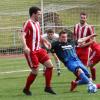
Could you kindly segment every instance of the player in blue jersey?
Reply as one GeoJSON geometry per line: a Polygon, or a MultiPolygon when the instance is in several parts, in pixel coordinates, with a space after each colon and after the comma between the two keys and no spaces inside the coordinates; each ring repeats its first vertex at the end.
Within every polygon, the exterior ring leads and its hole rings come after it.
{"type": "Polygon", "coordinates": [[[66,68],[67,66],[68,70],[69,70],[79,77],[81,79],[77,81],[73,81],[72,80],[71,85],[70,91],[73,91],[76,87],[78,85],[85,84],[89,84],[91,83],[92,85],[92,82],[90,78],[90,74],[86,67],[84,66],[77,56],[75,49],[76,44],[78,46],[79,46],[83,44],[86,40],[91,39],[93,39],[91,38],[95,36],[96,35],[91,35],[87,37],[80,39],[77,41],[68,40],[67,33],[70,31],[66,30],[68,31],[61,31],[59,34],[59,40],[55,42],[52,43],[51,53],[52,51],[52,53],[56,53],[56,54],[61,62],[65,65],[66,68]]]}

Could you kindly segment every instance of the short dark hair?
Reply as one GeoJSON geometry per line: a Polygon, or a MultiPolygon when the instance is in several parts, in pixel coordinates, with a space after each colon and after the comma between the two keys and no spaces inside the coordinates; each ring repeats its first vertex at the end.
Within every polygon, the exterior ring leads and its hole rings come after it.
{"type": "Polygon", "coordinates": [[[54,33],[53,29],[49,29],[48,28],[47,33],[54,33]]]}
{"type": "Polygon", "coordinates": [[[34,12],[35,15],[38,11],[41,11],[41,9],[37,7],[32,6],[32,7],[29,8],[29,12],[30,18],[34,12]]]}
{"type": "Polygon", "coordinates": [[[83,15],[87,16],[87,14],[85,12],[81,12],[80,15],[83,15]]]}
{"type": "Polygon", "coordinates": [[[59,37],[60,36],[63,34],[67,34],[68,33],[64,30],[63,30],[59,33],[59,37]]]}

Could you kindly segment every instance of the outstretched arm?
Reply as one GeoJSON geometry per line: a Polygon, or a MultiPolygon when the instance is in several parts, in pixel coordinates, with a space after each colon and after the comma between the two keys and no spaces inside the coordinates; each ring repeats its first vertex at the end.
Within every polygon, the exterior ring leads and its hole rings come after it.
{"type": "Polygon", "coordinates": [[[41,42],[47,49],[51,49],[51,43],[41,36],[41,42]]]}
{"type": "Polygon", "coordinates": [[[78,41],[78,43],[81,43],[93,38],[93,37],[98,36],[96,34],[92,34],[92,35],[82,38],[81,37],[78,41]]]}
{"type": "Polygon", "coordinates": [[[92,34],[92,35],[82,38],[81,38],[77,41],[79,46],[84,47],[90,45],[92,42],[93,44],[94,39],[93,38],[98,35],[94,34],[92,34]],[[84,43],[88,40],[90,40],[90,42],[86,43],[84,43]]]}

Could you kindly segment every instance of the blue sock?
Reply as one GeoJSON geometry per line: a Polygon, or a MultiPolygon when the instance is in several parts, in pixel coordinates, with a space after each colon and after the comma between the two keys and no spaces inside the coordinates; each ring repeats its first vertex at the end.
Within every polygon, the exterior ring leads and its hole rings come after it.
{"type": "Polygon", "coordinates": [[[82,79],[78,81],[78,83],[79,85],[84,84],[88,84],[90,80],[89,79],[84,73],[82,73],[78,76],[82,79]]]}

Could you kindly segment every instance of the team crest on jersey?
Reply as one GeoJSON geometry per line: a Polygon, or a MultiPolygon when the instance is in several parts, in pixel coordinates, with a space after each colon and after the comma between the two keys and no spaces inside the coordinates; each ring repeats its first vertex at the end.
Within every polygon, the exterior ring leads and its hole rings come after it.
{"type": "Polygon", "coordinates": [[[61,46],[61,47],[63,50],[68,49],[72,49],[73,48],[72,45],[66,45],[68,46],[64,45],[66,46],[61,46]]]}

